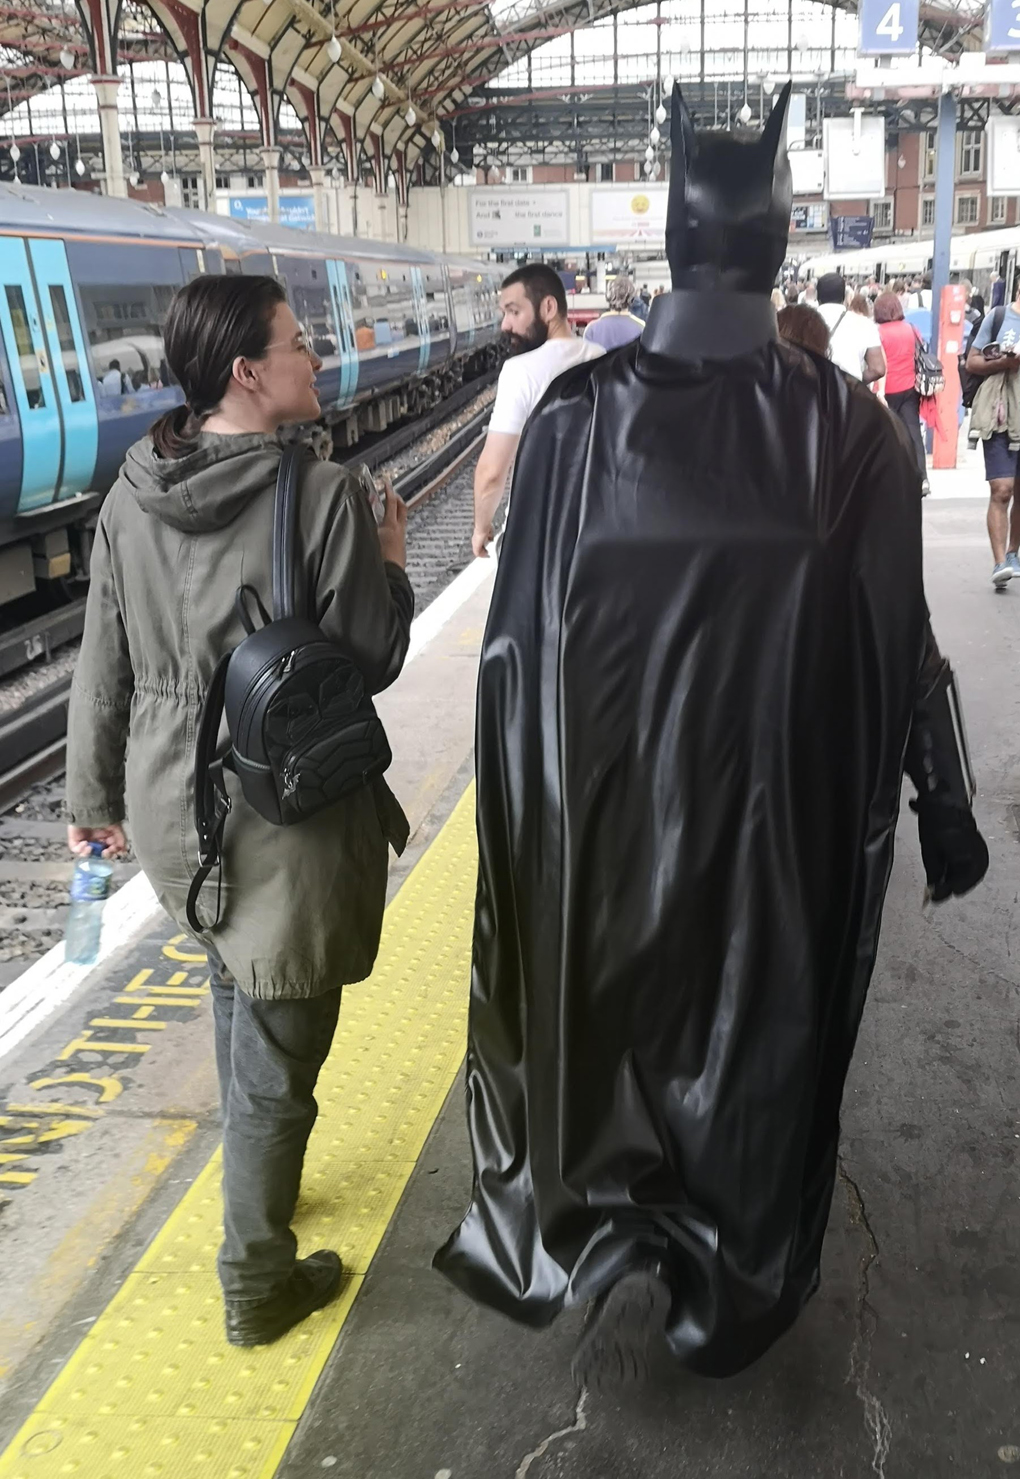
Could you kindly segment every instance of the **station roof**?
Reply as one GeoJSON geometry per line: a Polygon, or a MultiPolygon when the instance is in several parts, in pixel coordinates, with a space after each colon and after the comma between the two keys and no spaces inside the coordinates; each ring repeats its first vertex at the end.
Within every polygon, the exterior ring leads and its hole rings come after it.
{"type": "MultiPolygon", "coordinates": [[[[0,51],[6,86],[0,85],[0,113],[70,75],[106,74],[129,61],[161,57],[185,63],[194,94],[196,117],[211,116],[214,73],[225,62],[232,63],[252,93],[269,143],[281,103],[290,103],[309,132],[321,139],[326,128],[362,151],[374,138],[387,161],[399,154],[408,165],[440,138],[449,146],[444,123],[501,72],[550,39],[587,26],[605,16],[635,8],[641,0],[120,0],[93,0],[79,7],[74,0],[0,0],[0,51]]],[[[979,47],[983,12],[981,0],[921,0],[922,42],[938,52],[979,47]]],[[[831,0],[837,9],[854,11],[857,0],[831,0]]]]}

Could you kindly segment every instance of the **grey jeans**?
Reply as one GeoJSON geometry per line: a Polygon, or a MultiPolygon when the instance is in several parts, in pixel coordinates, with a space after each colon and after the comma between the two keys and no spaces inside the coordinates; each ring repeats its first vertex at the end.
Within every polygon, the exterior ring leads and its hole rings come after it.
{"type": "Polygon", "coordinates": [[[254,999],[236,987],[228,971],[210,954],[210,973],[215,1029],[215,1048],[223,1117],[223,1171],[224,1239],[217,1263],[225,1298],[258,1300],[270,1297],[287,1278],[294,1266],[298,1242],[290,1226],[296,1206],[306,1145],[318,1112],[313,1088],[331,1046],[340,1010],[341,988],[311,999],[270,1001],[254,999]]]}

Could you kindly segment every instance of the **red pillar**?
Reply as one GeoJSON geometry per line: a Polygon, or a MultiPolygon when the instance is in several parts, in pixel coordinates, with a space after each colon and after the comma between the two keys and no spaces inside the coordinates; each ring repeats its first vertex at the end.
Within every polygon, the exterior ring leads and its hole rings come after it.
{"type": "Polygon", "coordinates": [[[958,357],[965,341],[967,326],[965,315],[966,297],[964,288],[958,284],[949,284],[942,292],[939,313],[938,345],[945,379],[944,389],[937,396],[938,412],[938,424],[933,441],[933,468],[938,469],[952,469],[956,467],[959,432],[959,409],[961,394],[958,366],[958,357]]]}

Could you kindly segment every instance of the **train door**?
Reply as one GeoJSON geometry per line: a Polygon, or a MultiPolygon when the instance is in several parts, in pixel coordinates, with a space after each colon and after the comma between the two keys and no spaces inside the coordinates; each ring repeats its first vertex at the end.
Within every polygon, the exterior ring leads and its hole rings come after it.
{"type": "Polygon", "coordinates": [[[60,481],[62,446],[60,415],[51,365],[25,244],[21,238],[0,235],[0,324],[8,351],[14,396],[20,417],[22,437],[22,471],[18,510],[23,512],[52,502],[60,481]]]}
{"type": "Polygon", "coordinates": [[[346,266],[343,261],[328,259],[327,271],[333,305],[334,317],[340,337],[341,378],[339,399],[342,404],[349,404],[354,398],[357,387],[359,360],[354,334],[354,319],[346,266]]]}
{"type": "Polygon", "coordinates": [[[64,242],[53,239],[31,239],[28,244],[63,425],[64,456],[58,496],[65,499],[89,488],[94,476],[98,446],[98,418],[94,384],[90,373],[87,350],[69,270],[64,242]]]}
{"type": "Polygon", "coordinates": [[[419,267],[411,267],[411,281],[413,297],[415,320],[417,324],[420,344],[419,350],[418,373],[423,375],[428,367],[430,356],[430,331],[422,272],[419,267]]]}

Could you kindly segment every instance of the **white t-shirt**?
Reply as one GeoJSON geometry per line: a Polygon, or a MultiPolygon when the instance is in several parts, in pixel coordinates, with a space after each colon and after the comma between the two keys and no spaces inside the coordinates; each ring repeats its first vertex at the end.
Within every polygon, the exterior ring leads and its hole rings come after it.
{"type": "Polygon", "coordinates": [[[865,354],[870,349],[882,349],[881,340],[877,326],[874,321],[857,313],[846,310],[839,304],[829,303],[818,305],[817,309],[830,329],[830,357],[832,362],[857,379],[862,379],[865,354]]]}
{"type": "Polygon", "coordinates": [[[602,356],[604,351],[600,346],[580,338],[551,338],[536,349],[521,353],[506,360],[500,372],[489,431],[519,435],[532,412],[553,380],[570,366],[602,356]]]}

